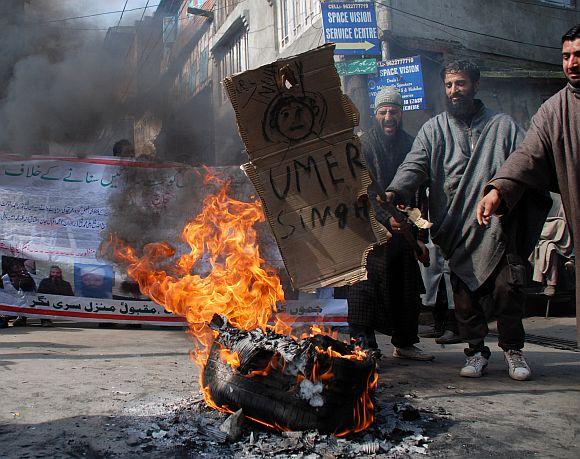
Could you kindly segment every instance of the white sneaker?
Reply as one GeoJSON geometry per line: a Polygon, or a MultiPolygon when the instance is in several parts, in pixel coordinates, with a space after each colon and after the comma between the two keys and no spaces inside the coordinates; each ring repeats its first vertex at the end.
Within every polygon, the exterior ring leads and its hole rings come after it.
{"type": "Polygon", "coordinates": [[[512,379],[520,381],[524,381],[530,379],[531,375],[531,370],[524,356],[522,351],[518,350],[509,350],[504,352],[505,359],[508,366],[509,375],[512,379]]]}
{"type": "Polygon", "coordinates": [[[483,356],[480,351],[472,356],[468,357],[464,366],[460,371],[460,376],[464,377],[477,378],[482,376],[488,364],[488,359],[483,356]]]}
{"type": "Polygon", "coordinates": [[[395,347],[393,353],[393,357],[397,358],[414,360],[421,361],[432,361],[435,357],[434,355],[426,353],[423,350],[413,345],[406,347],[395,347]]]}

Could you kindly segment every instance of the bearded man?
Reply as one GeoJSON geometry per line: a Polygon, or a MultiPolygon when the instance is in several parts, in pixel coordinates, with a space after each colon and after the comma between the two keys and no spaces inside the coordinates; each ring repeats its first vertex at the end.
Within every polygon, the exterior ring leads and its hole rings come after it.
{"type": "Polygon", "coordinates": [[[37,290],[37,293],[42,293],[54,295],[70,296],[74,296],[74,293],[71,284],[63,279],[62,275],[62,271],[60,267],[55,265],[50,267],[49,277],[42,279],[37,290]]]}
{"type": "MultiPolygon", "coordinates": [[[[368,255],[367,262],[368,279],[349,287],[348,296],[348,319],[351,337],[363,347],[373,349],[378,348],[375,336],[375,330],[392,336],[391,341],[394,347],[393,356],[397,358],[427,361],[435,358],[414,345],[419,342],[418,333],[418,320],[421,302],[420,295],[423,286],[417,261],[412,248],[397,230],[399,224],[376,202],[376,194],[369,190],[369,196],[378,220],[394,234],[387,245],[377,247],[368,255]]],[[[373,127],[361,137],[362,149],[369,171],[381,190],[389,183],[411,147],[414,138],[402,130],[403,100],[399,91],[393,87],[380,89],[375,99],[375,116],[373,127]]],[[[423,257],[428,259],[428,252],[423,245],[423,257]]]]}
{"type": "Polygon", "coordinates": [[[544,218],[538,215],[535,226],[517,218],[502,222],[496,221],[487,230],[479,226],[474,216],[474,210],[481,195],[483,186],[498,170],[523,137],[523,132],[509,115],[492,112],[475,96],[479,88],[480,72],[476,64],[464,60],[447,63],[441,73],[446,94],[447,110],[426,122],[419,131],[412,148],[387,189],[387,199],[393,203],[408,202],[421,185],[429,185],[429,215],[432,222],[431,237],[449,263],[455,306],[455,313],[461,339],[469,345],[465,350],[467,359],[459,375],[466,377],[481,377],[492,354],[484,342],[488,331],[488,319],[493,315],[498,317],[499,345],[503,350],[511,379],[525,380],[530,378],[531,371],[522,352],[525,334],[522,322],[525,296],[522,289],[526,281],[525,259],[531,253],[549,207],[549,198],[542,204],[541,200],[536,201],[536,215],[544,211],[544,218]],[[519,229],[527,231],[528,238],[524,240],[518,233],[519,229]]]}
{"type": "MultiPolygon", "coordinates": [[[[63,279],[62,274],[62,269],[58,266],[55,265],[50,267],[49,276],[50,277],[42,279],[37,290],[37,293],[42,293],[54,295],[70,296],[74,296],[74,293],[71,284],[63,279]]],[[[41,326],[48,327],[53,327],[53,322],[49,319],[41,319],[41,326]]]]}

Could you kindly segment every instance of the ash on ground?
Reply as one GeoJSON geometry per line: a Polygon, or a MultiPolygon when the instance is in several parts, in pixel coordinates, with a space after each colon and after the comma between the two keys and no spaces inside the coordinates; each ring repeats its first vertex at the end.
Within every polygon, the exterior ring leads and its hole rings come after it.
{"type": "Polygon", "coordinates": [[[446,423],[449,414],[442,410],[416,409],[409,401],[409,397],[379,397],[375,411],[376,418],[374,424],[366,431],[341,438],[312,431],[300,432],[273,432],[245,418],[241,411],[232,415],[219,412],[206,406],[201,396],[184,399],[176,403],[135,407],[126,412],[135,421],[126,427],[125,432],[127,445],[136,453],[184,457],[257,458],[263,457],[282,458],[318,458],[377,457],[392,458],[428,455],[431,432],[436,432],[442,423],[446,423]]]}

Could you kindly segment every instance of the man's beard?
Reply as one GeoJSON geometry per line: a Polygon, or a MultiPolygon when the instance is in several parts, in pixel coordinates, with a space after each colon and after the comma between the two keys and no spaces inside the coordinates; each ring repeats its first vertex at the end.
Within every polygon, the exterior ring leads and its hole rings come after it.
{"type": "Polygon", "coordinates": [[[376,118],[374,121],[377,128],[381,133],[386,140],[391,140],[397,137],[398,133],[402,130],[402,120],[398,121],[383,121],[379,122],[376,118]],[[397,128],[396,129],[395,133],[391,135],[385,134],[384,127],[387,125],[397,128]]]}
{"type": "Polygon", "coordinates": [[[457,118],[464,119],[468,117],[473,114],[473,104],[474,94],[467,95],[458,95],[454,97],[459,97],[458,101],[454,103],[450,97],[446,97],[446,108],[450,115],[457,118]]]}
{"type": "Polygon", "coordinates": [[[567,80],[570,85],[574,88],[576,89],[580,89],[580,81],[575,81],[577,82],[572,81],[571,79],[567,77],[567,80]]]}
{"type": "Polygon", "coordinates": [[[92,287],[83,285],[81,288],[81,294],[83,297],[98,298],[107,298],[107,290],[104,286],[96,287],[92,287]]]}

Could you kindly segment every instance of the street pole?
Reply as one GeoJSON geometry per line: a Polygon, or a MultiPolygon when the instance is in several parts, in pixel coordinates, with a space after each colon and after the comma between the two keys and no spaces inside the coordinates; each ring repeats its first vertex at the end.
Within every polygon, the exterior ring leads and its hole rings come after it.
{"type": "Polygon", "coordinates": [[[387,6],[390,6],[390,0],[383,0],[380,4],[376,4],[377,14],[377,23],[378,27],[382,30],[381,38],[381,42],[382,60],[385,61],[390,58],[390,46],[388,42],[385,38],[386,34],[384,33],[391,30],[391,20],[392,18],[390,8],[387,6]]]}

